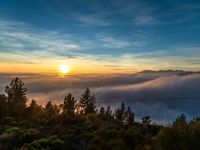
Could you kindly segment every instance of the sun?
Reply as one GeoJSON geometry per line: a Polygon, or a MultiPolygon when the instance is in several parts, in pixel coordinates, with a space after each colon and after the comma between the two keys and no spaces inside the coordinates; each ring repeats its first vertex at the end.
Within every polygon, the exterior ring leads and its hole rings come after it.
{"type": "Polygon", "coordinates": [[[65,65],[61,65],[60,67],[59,65],[59,69],[60,73],[65,74],[69,73],[70,67],[65,65]]]}

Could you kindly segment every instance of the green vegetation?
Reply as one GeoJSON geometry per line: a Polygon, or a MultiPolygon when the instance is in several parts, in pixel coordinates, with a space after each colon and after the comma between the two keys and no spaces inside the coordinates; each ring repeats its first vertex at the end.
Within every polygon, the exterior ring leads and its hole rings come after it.
{"type": "Polygon", "coordinates": [[[26,95],[26,89],[22,80],[18,78],[14,78],[11,82],[5,89],[5,94],[0,94],[0,150],[100,150],[104,149],[117,150],[189,150],[200,150],[200,118],[195,118],[188,123],[183,113],[175,120],[171,126],[167,127],[156,125],[152,125],[150,116],[144,116],[141,123],[135,121],[135,116],[130,107],[126,107],[124,101],[113,113],[110,106],[106,108],[102,107],[98,110],[95,104],[95,96],[91,94],[91,92],[88,87],[79,100],[77,100],[69,93],[64,99],[63,104],[59,105],[53,105],[50,101],[43,107],[37,104],[35,100],[31,101],[30,105],[25,105],[28,99],[26,95]]]}

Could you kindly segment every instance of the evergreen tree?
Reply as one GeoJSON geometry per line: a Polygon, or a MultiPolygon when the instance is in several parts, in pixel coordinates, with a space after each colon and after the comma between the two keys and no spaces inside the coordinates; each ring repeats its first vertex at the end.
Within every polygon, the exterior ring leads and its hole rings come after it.
{"type": "Polygon", "coordinates": [[[69,93],[64,99],[63,107],[63,111],[64,115],[66,115],[73,116],[75,113],[76,105],[76,101],[74,97],[73,97],[71,93],[69,93]]]}
{"type": "Polygon", "coordinates": [[[48,101],[45,107],[45,110],[48,116],[52,115],[54,113],[54,109],[52,104],[51,101],[48,101]]]}
{"type": "Polygon", "coordinates": [[[6,96],[4,94],[0,94],[0,119],[1,119],[6,116],[6,109],[7,111],[6,107],[7,109],[6,105],[7,106],[6,100],[6,96]]]}
{"type": "Polygon", "coordinates": [[[103,119],[105,119],[106,115],[105,114],[105,108],[103,107],[101,107],[99,111],[99,116],[103,119]]]}
{"type": "Polygon", "coordinates": [[[126,120],[128,125],[132,125],[134,122],[135,121],[134,114],[131,110],[130,106],[129,106],[126,112],[127,119],[126,120]]]}
{"type": "Polygon", "coordinates": [[[29,105],[26,109],[27,117],[32,120],[36,120],[40,117],[39,114],[42,113],[43,109],[41,105],[40,107],[36,102],[35,100],[32,100],[30,106],[29,105]]]}
{"type": "Polygon", "coordinates": [[[149,125],[151,122],[150,116],[146,116],[142,118],[142,124],[145,125],[149,125]]]}
{"type": "Polygon", "coordinates": [[[125,120],[126,116],[125,110],[126,110],[124,102],[122,102],[121,105],[121,107],[116,109],[118,110],[115,111],[115,117],[119,122],[123,122],[125,120]]]}
{"type": "Polygon", "coordinates": [[[24,83],[21,79],[17,78],[14,78],[10,83],[7,87],[6,85],[5,91],[7,94],[8,100],[8,104],[9,114],[12,116],[21,116],[23,113],[26,107],[27,98],[26,95],[27,88],[24,88],[24,83]]]}
{"type": "Polygon", "coordinates": [[[187,124],[186,117],[183,113],[181,115],[177,117],[177,118],[173,123],[173,125],[186,125],[187,124]]]}
{"type": "Polygon", "coordinates": [[[200,122],[200,117],[198,116],[196,117],[195,117],[189,122],[192,123],[196,123],[200,122]]]}
{"type": "Polygon", "coordinates": [[[36,108],[37,110],[38,106],[35,100],[32,100],[30,106],[28,107],[32,113],[36,108]]]}
{"type": "Polygon", "coordinates": [[[90,94],[90,90],[88,87],[85,92],[83,94],[79,102],[80,112],[86,115],[86,114],[90,113],[94,113],[95,111],[96,106],[95,105],[95,99],[94,95],[92,95],[90,94]]]}
{"type": "Polygon", "coordinates": [[[45,117],[47,120],[48,121],[52,121],[56,119],[59,114],[59,110],[57,106],[58,105],[52,105],[51,101],[47,102],[47,103],[44,110],[45,112],[45,117]]]}
{"type": "Polygon", "coordinates": [[[108,106],[105,113],[105,116],[108,121],[114,118],[112,112],[111,108],[112,107],[108,106]]]}

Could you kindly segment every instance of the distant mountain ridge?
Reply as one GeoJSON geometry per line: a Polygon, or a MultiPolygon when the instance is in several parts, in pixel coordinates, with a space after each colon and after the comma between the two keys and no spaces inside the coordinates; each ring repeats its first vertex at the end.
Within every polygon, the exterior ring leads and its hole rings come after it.
{"type": "Polygon", "coordinates": [[[159,71],[153,70],[145,70],[137,73],[140,74],[168,74],[183,75],[196,74],[200,74],[200,71],[196,72],[195,71],[191,71],[177,70],[157,70],[159,71]]]}

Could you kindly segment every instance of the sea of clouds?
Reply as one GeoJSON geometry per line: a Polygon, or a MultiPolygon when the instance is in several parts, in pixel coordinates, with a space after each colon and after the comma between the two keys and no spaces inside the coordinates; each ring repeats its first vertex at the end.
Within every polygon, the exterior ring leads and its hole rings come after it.
{"type": "Polygon", "coordinates": [[[62,77],[58,75],[30,74],[24,74],[18,75],[14,74],[0,74],[0,86],[1,92],[4,92],[4,87],[9,83],[11,79],[17,76],[23,79],[28,90],[28,96],[29,100],[34,99],[40,104],[43,105],[49,100],[56,103],[61,103],[66,95],[70,92],[78,99],[88,86],[96,97],[97,106],[111,106],[113,110],[123,101],[125,102],[127,106],[130,105],[134,111],[137,118],[138,119],[146,115],[150,115],[155,122],[166,123],[170,122],[176,118],[181,113],[185,113],[188,119],[200,115],[200,74],[196,73],[181,75],[176,72],[141,72],[143,73],[131,74],[98,75],[67,75],[62,77]]]}

